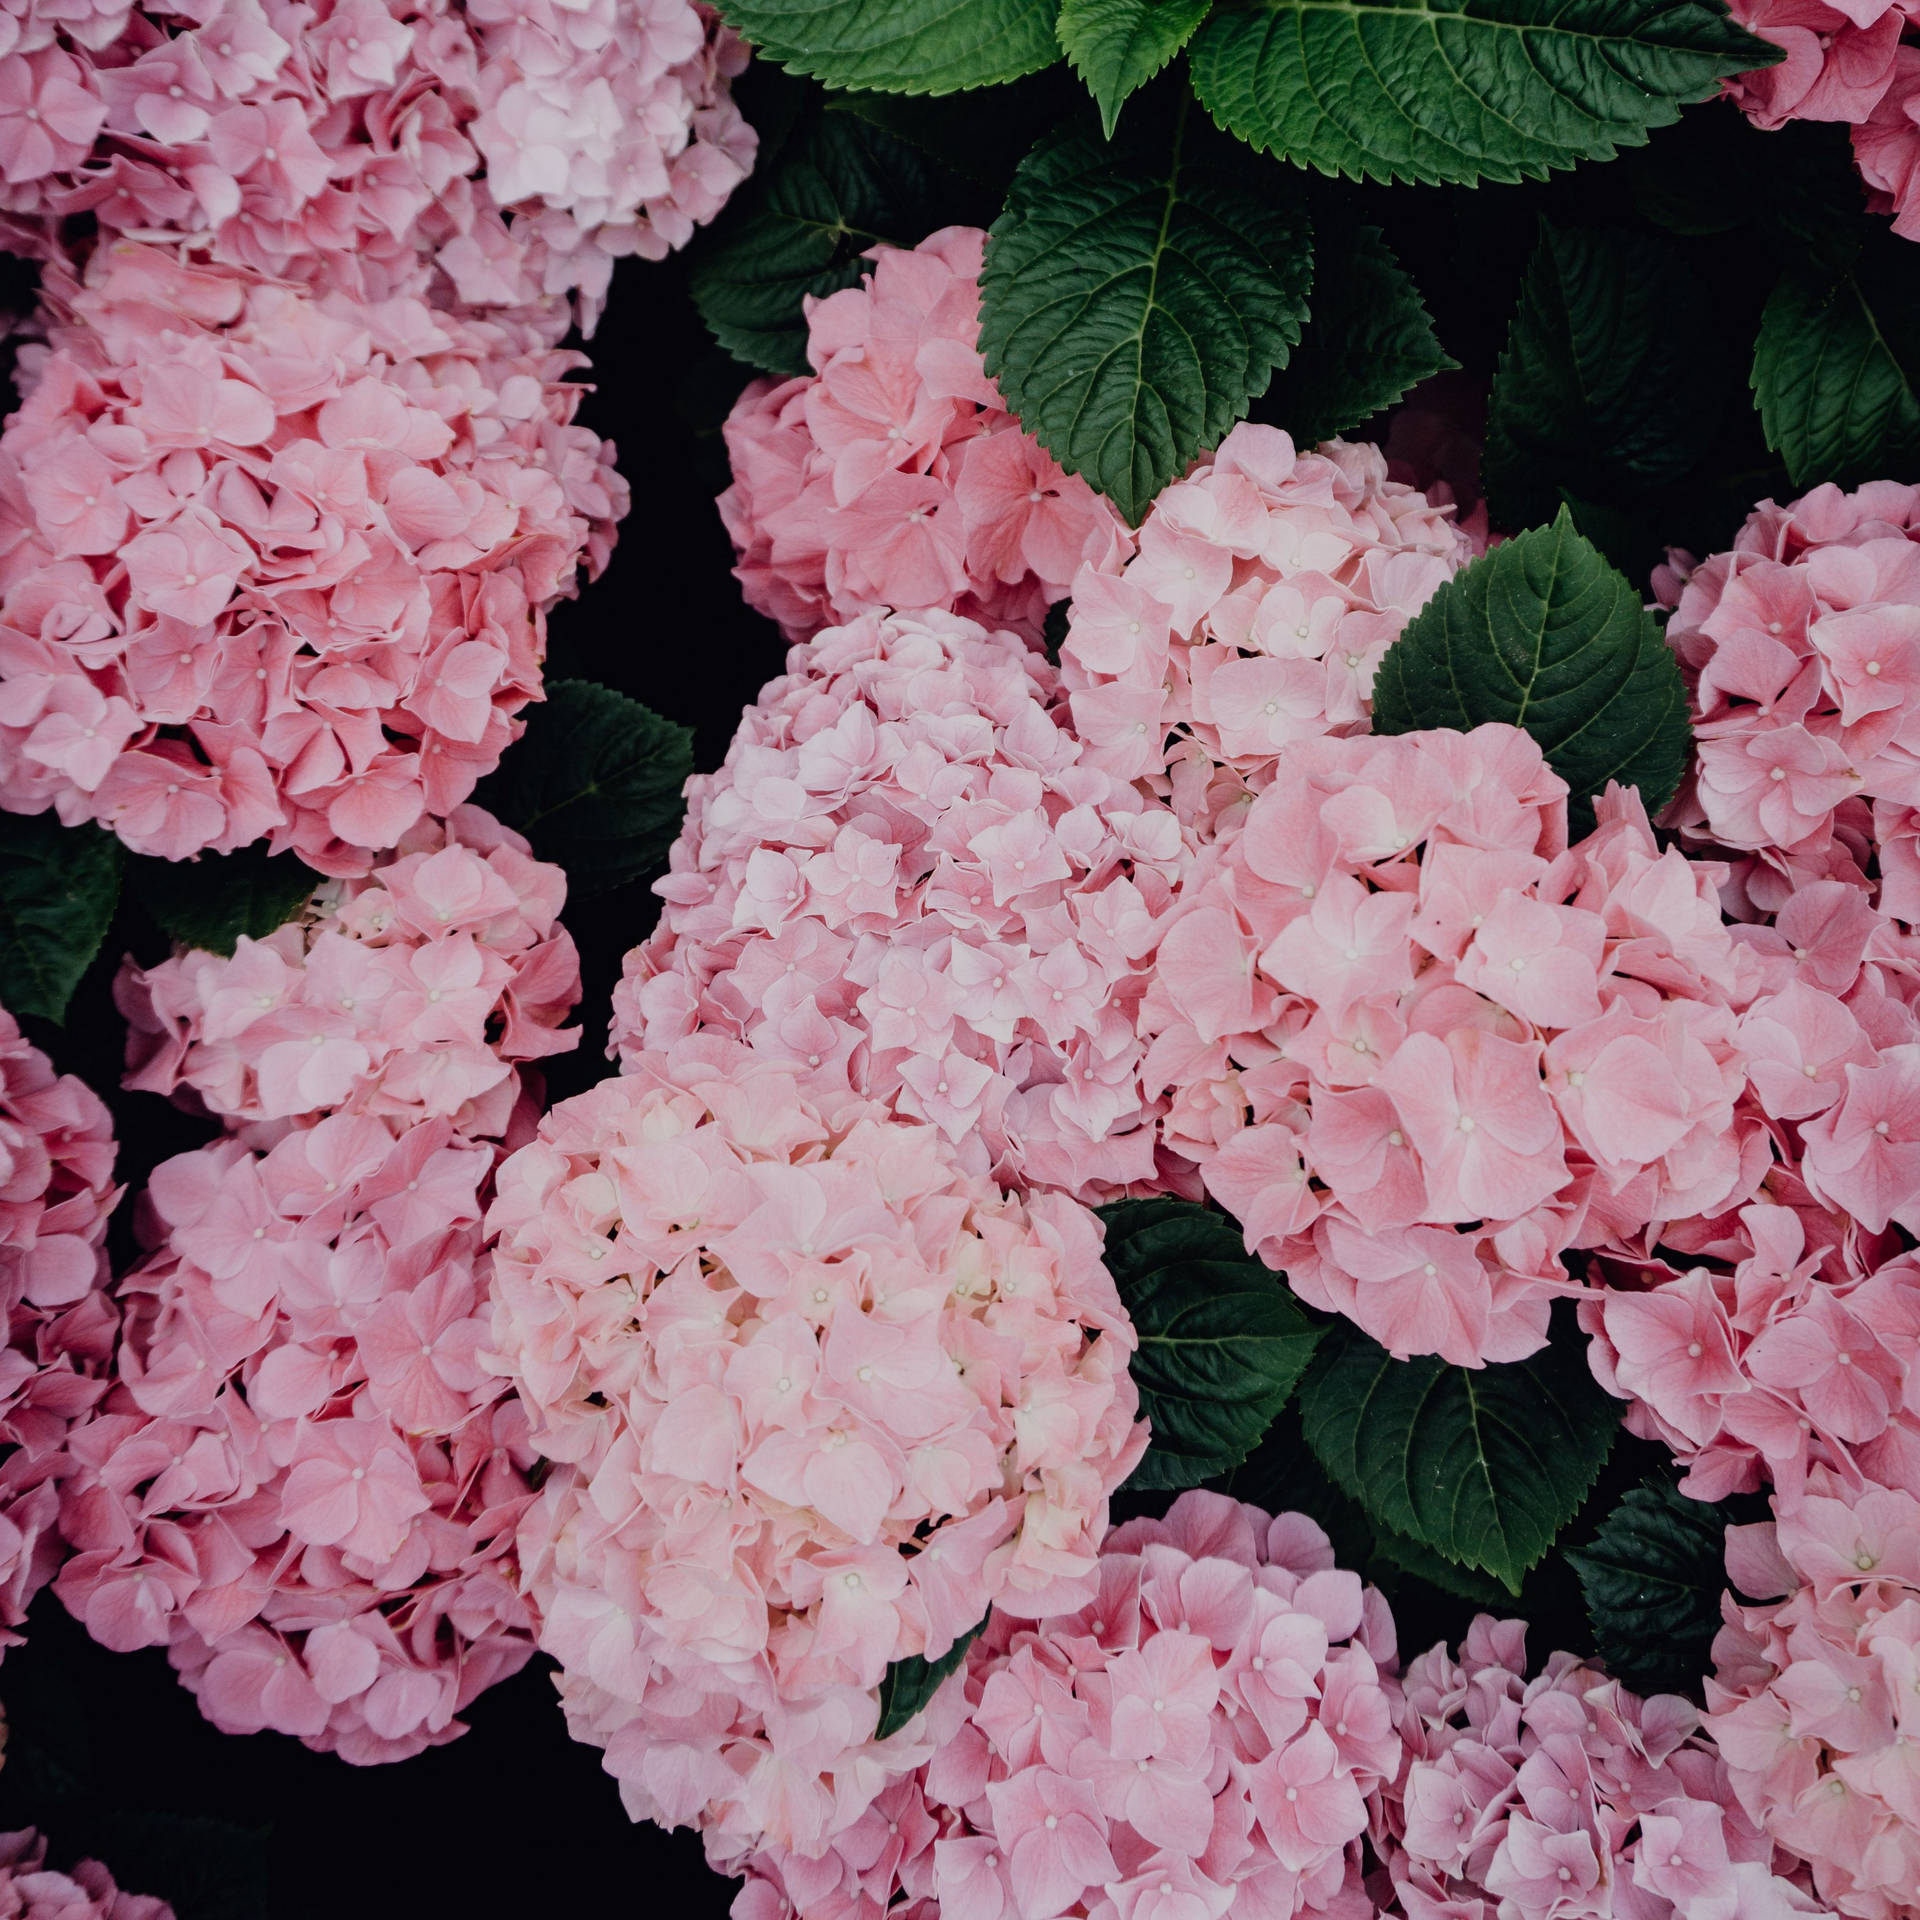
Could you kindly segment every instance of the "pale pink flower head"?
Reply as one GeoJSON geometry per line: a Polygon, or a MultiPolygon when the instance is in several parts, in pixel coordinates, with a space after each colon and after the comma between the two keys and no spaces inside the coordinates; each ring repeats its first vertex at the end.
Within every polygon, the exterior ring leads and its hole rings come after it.
{"type": "Polygon", "coordinates": [[[723,1863],[770,1842],[814,1856],[861,1818],[886,1779],[925,1760],[934,1740],[924,1717],[879,1740],[878,1685],[894,1660],[940,1656],[994,1605],[1023,1618],[1078,1605],[1096,1593],[1107,1500],[1146,1445],[1124,1360],[1133,1343],[1088,1212],[1058,1194],[1021,1201],[959,1168],[937,1128],[905,1123],[861,1098],[808,1096],[799,1075],[716,1036],[700,1036],[558,1106],[503,1170],[489,1225],[496,1238],[491,1363],[510,1374],[553,1471],[521,1530],[520,1549],[575,1735],[602,1747],[632,1815],[700,1827],[723,1863]]]}

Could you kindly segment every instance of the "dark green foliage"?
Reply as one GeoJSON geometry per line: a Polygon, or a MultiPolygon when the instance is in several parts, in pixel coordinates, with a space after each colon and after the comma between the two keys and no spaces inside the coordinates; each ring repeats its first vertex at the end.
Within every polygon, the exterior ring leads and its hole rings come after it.
{"type": "Polygon", "coordinates": [[[323,878],[292,853],[270,856],[263,842],[228,855],[203,854],[196,860],[177,863],[133,855],[126,862],[127,889],[157,925],[180,945],[230,956],[242,935],[260,940],[297,914],[323,878]]]}
{"type": "Polygon", "coordinates": [[[92,824],[68,828],[50,811],[35,815],[0,814],[0,999],[15,1016],[35,1015],[62,1022],[72,993],[102,944],[115,911],[120,886],[121,848],[117,839],[92,824]]]}

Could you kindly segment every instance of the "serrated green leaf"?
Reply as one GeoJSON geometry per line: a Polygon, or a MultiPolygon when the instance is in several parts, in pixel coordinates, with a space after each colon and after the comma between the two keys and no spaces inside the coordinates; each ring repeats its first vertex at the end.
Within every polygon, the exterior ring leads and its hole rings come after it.
{"type": "Polygon", "coordinates": [[[1062,0],[1057,33],[1070,62],[1100,107],[1104,132],[1111,140],[1124,100],[1162,70],[1180,51],[1209,10],[1213,0],[1062,0]]]}
{"type": "Polygon", "coordinates": [[[735,199],[689,263],[689,287],[696,306],[714,338],[736,358],[764,372],[789,375],[809,372],[804,296],[822,297],[856,283],[868,264],[861,256],[881,240],[910,246],[946,222],[947,196],[938,168],[919,150],[851,113],[827,112],[768,174],[756,174],[749,195],[735,199]]]}
{"type": "Polygon", "coordinates": [[[1343,1323],[1328,1335],[1300,1390],[1306,1439],[1333,1479],[1382,1525],[1448,1560],[1492,1574],[1516,1594],[1525,1573],[1543,1557],[1594,1483],[1611,1447],[1622,1408],[1594,1379],[1571,1310],[1556,1310],[1550,1344],[1525,1360],[1470,1370],[1431,1357],[1397,1360],[1356,1328],[1343,1323]]]}
{"type": "Polygon", "coordinates": [[[1850,265],[1834,273],[1798,266],[1783,273],[1763,311],[1751,379],[1767,441],[1784,459],[1796,489],[1828,481],[1849,488],[1869,478],[1908,478],[1920,464],[1920,271],[1912,243],[1882,235],[1883,244],[1864,249],[1850,265]]]}
{"type": "Polygon", "coordinates": [[[1311,280],[1311,231],[1303,200],[1283,174],[1195,157],[1183,139],[1185,111],[1166,153],[1115,152],[1089,131],[1050,135],[1023,163],[990,235],[982,281],[981,350],[1012,411],[1068,471],[1080,472],[1136,524],[1161,489],[1241,418],[1300,336],[1311,280]]]}
{"type": "Polygon", "coordinates": [[[1453,5],[1387,0],[1241,0],[1214,13],[1189,46],[1194,91],[1219,124],[1253,145],[1330,174],[1382,181],[1513,182],[1644,143],[1648,130],[1674,121],[1682,104],[1710,97],[1722,76],[1778,62],[1781,51],[1735,26],[1717,0],[1462,0],[1453,5]]]}
{"type": "Polygon", "coordinates": [[[1597,1649],[1613,1673],[1638,1691],[1690,1690],[1710,1664],[1709,1650],[1721,1623],[1721,1598],[1725,1588],[1725,1513],[1717,1506],[1686,1497],[1664,1476],[1654,1476],[1628,1492],[1606,1518],[1588,1545],[1565,1555],[1579,1579],[1597,1649]]]}
{"type": "Polygon", "coordinates": [[[1059,0],[720,0],[721,15],[766,57],[833,87],[935,95],[1002,84],[1054,63],[1061,52],[1055,35],[1059,0]]]}
{"type": "Polygon", "coordinates": [[[1451,1561],[1434,1550],[1378,1522],[1373,1527],[1372,1559],[1385,1562],[1393,1571],[1411,1576],[1454,1596],[1487,1607],[1510,1611],[1512,1596],[1499,1580],[1451,1561]]]}
{"type": "Polygon", "coordinates": [[[474,799],[529,839],[537,856],[563,866],[574,898],[624,885],[662,866],[684,812],[682,789],[692,770],[691,732],[626,696],[585,680],[549,681],[545,703],[529,709],[526,733],[475,791],[474,799]]]}
{"type": "Polygon", "coordinates": [[[1657,235],[1561,229],[1544,222],[1490,393],[1482,476],[1495,525],[1521,527],[1548,521],[1563,497],[1615,505],[1685,476],[1713,445],[1720,423],[1725,340],[1685,250],[1657,235]]]}
{"type": "Polygon", "coordinates": [[[1612,779],[1637,787],[1649,813],[1657,813],[1675,793],[1692,749],[1685,688],[1672,653],[1632,587],[1576,529],[1564,505],[1551,526],[1532,529],[1485,554],[1439,588],[1382,659],[1373,690],[1373,730],[1385,734],[1444,727],[1466,730],[1494,720],[1526,728],[1571,789],[1570,816],[1576,837],[1593,825],[1592,801],[1612,779]]]}
{"type": "Polygon", "coordinates": [[[942,1657],[930,1662],[917,1655],[890,1663],[879,1686],[880,1718],[875,1737],[882,1740],[897,1732],[930,1703],[942,1683],[962,1665],[971,1646],[986,1625],[985,1619],[959,1637],[942,1657]]]}
{"type": "Polygon", "coordinates": [[[1150,1448],[1128,1483],[1133,1490],[1191,1488],[1246,1461],[1283,1407],[1319,1343],[1323,1328],[1308,1318],[1272,1271],[1246,1252],[1239,1232],[1216,1211],[1178,1199],[1117,1202],[1100,1210],[1107,1229],[1105,1260],[1139,1340],[1130,1368],[1152,1434],[1150,1448]]]}
{"type": "Polygon", "coordinates": [[[131,856],[125,865],[128,890],[162,930],[182,946],[231,956],[241,935],[261,940],[299,912],[323,878],[292,853],[269,855],[262,844],[227,855],[202,854],[197,860],[174,862],[143,856],[131,856]]]}
{"type": "Polygon", "coordinates": [[[71,996],[104,940],[118,900],[122,854],[119,839],[91,824],[65,828],[52,811],[36,815],[0,814],[0,1000],[11,1013],[63,1021],[71,996]]]}
{"type": "Polygon", "coordinates": [[[1316,236],[1311,310],[1301,338],[1255,410],[1260,418],[1285,428],[1300,447],[1311,446],[1371,418],[1429,376],[1458,365],[1440,346],[1420,293],[1378,228],[1362,225],[1335,236],[1323,231],[1316,236]]]}

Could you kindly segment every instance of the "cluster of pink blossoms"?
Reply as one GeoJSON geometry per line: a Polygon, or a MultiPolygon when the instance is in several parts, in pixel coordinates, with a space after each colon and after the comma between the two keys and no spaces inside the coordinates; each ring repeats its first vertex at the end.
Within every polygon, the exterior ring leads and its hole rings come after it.
{"type": "Polygon", "coordinates": [[[627,498],[606,444],[569,422],[581,390],[563,380],[578,356],[515,349],[498,327],[437,315],[416,301],[320,301],[238,270],[182,267],[161,250],[123,243],[97,252],[84,285],[54,276],[52,347],[31,354],[28,398],[0,437],[0,804],[108,825],[135,850],[176,859],[271,838],[327,873],[357,873],[426,814],[449,814],[518,733],[513,715],[539,693],[547,608],[572,588],[581,557],[597,572],[627,498]]]}
{"type": "Polygon", "coordinates": [[[1796,119],[1849,123],[1853,150],[1873,211],[1894,214],[1893,231],[1908,239],[1920,238],[1920,46],[1902,42],[1908,27],[1920,27],[1920,5],[1903,0],[1729,0],[1732,17],[1751,32],[1781,48],[1786,57],[1777,65],[1740,74],[1726,83],[1726,92],[1755,125],[1771,132],[1796,119]]]}
{"type": "Polygon", "coordinates": [[[1909,1489],[1855,1485],[1822,1469],[1797,1501],[1778,1501],[1773,1524],[1728,1530],[1728,1571],[1735,1588],[1768,1604],[1724,1603],[1726,1622],[1714,1645],[1715,1675],[1708,1679],[1709,1722],[1739,1805],[1780,1843],[1811,1862],[1814,1889],[1837,1912],[1864,1920],[1900,1920],[1912,1914],[1920,1876],[1920,1502],[1909,1489]]]}
{"type": "Polygon", "coordinates": [[[1275,428],[1243,423],[1187,476],[1162,492],[1139,531],[1138,552],[1121,575],[1090,566],[1076,577],[1061,665],[1074,728],[1089,763],[1167,795],[1190,833],[1209,839],[1237,822],[1248,796],[1270,783],[1287,750],[1306,739],[1365,731],[1376,666],[1412,616],[1470,555],[1469,542],[1425,495],[1389,478],[1379,449],[1335,441],[1306,454],[1275,428]]]}
{"type": "Polygon", "coordinates": [[[1217,1494],[1184,1493],[1164,1521],[1133,1520],[1110,1534],[1099,1560],[1099,1593],[1078,1610],[1027,1624],[998,1612],[969,1654],[963,1683],[943,1689],[929,1714],[939,1746],[920,1771],[888,1787],[862,1819],[817,1858],[777,1845],[753,1858],[735,1920],[1054,1920],[1291,1920],[1294,1915],[1365,1916],[1361,1845],[1373,1800],[1400,1772],[1393,1622],[1382,1596],[1336,1566],[1325,1533],[1303,1515],[1269,1516],[1217,1494]]]}
{"type": "Polygon", "coordinates": [[[1750,999],[1759,964],[1732,943],[1713,894],[1716,871],[1659,851],[1635,798],[1610,789],[1595,834],[1567,849],[1566,788],[1526,733],[1493,724],[1472,731],[1304,740],[1289,747],[1232,838],[1201,853],[1162,932],[1141,1022],[1150,1036],[1145,1087],[1173,1089],[1162,1137],[1241,1223],[1249,1243],[1314,1304],[1343,1312],[1397,1354],[1436,1352],[1460,1365],[1519,1358],[1544,1342],[1552,1297],[1575,1289],[1559,1257],[1671,1219],[1719,1211],[1747,1196],[1765,1166],[1732,1123],[1744,1082],[1734,1009],[1750,999]]]}
{"type": "Polygon", "coordinates": [[[70,1875],[45,1868],[46,1843],[33,1829],[0,1834],[0,1912],[10,1920],[174,1920],[173,1908],[157,1897],[136,1895],[120,1890],[103,1864],[90,1860],[79,1862],[70,1875]]]}
{"type": "Polygon", "coordinates": [[[319,1114],[349,1110],[374,1115],[397,1130],[427,1119],[445,1119],[470,1138],[498,1139],[530,1131],[538,1104],[517,1067],[578,1045],[579,1031],[561,1028],[580,991],[578,953],[558,919],[567,886],[560,868],[532,858],[524,841],[476,806],[464,805],[446,821],[423,821],[368,876],[322,884],[303,914],[260,941],[241,937],[231,958],[191,949],[143,971],[126,966],[116,996],[129,1022],[127,1086],[185,1100],[223,1118],[252,1145],[265,1146],[319,1114]]]}
{"type": "Polygon", "coordinates": [[[938,612],[864,617],[799,646],[743,719],[721,771],[690,783],[688,818],[658,891],[667,902],[657,932],[629,956],[613,1027],[623,1054],[666,1047],[700,1027],[734,1037],[796,1069],[809,1092],[829,1100],[849,1087],[940,1129],[970,1171],[1097,1196],[1155,1178],[1151,1108],[1141,1093],[1137,1008],[1182,856],[1177,825],[1167,807],[1091,763],[1067,725],[1054,670],[1016,634],[938,612]]]}
{"type": "Polygon", "coordinates": [[[1372,1888],[1379,1910],[1418,1920],[1715,1920],[1784,1920],[1819,1909],[1793,1874],[1800,1870],[1729,1789],[1729,1766],[1701,1734],[1698,1709],[1676,1695],[1640,1699],[1574,1656],[1556,1653],[1530,1682],[1526,1677],[1525,1624],[1481,1615],[1454,1660],[1442,1644],[1412,1661],[1398,1687],[1396,1724],[1408,1758],[1403,1774],[1375,1804],[1371,1840],[1386,1869],[1372,1888]]]}
{"type": "Polygon", "coordinates": [[[115,1147],[110,1116],[101,1101],[73,1075],[56,1075],[46,1057],[21,1036],[13,1017],[0,1008],[0,1303],[4,1303],[9,1338],[0,1365],[0,1647],[18,1643],[28,1604],[59,1563],[58,1482],[69,1469],[65,1448],[69,1430],[101,1397],[113,1351],[116,1317],[106,1290],[107,1268],[103,1243],[109,1215],[120,1196],[112,1181],[115,1147]]]}
{"type": "Polygon", "coordinates": [[[59,1524],[72,1549],[56,1591],[99,1641],[116,1649],[162,1644],[210,1719],[226,1731],[277,1730],[362,1763],[402,1758],[460,1733],[459,1710],[530,1657],[534,1625],[514,1561],[514,1530],[531,1496],[526,1414],[482,1360],[491,1267],[481,1224],[504,1145],[529,1133],[537,1098],[512,1065],[571,1043],[554,1029],[579,990],[571,941],[553,925],[565,879],[479,810],[465,807],[364,881],[324,886],[303,920],[226,958],[191,953],[122,980],[138,1084],[192,1098],[230,1123],[227,1138],[164,1163],[146,1189],[141,1227],[151,1255],[118,1285],[125,1322],[110,1396],[70,1437],[59,1524]]]}
{"type": "Polygon", "coordinates": [[[570,290],[589,324],[603,301],[616,255],[662,256],[714,215],[753,163],[755,141],[728,95],[746,53],[709,8],[689,0],[473,0],[184,0],[137,7],[124,0],[18,0],[0,15],[0,225],[12,249],[57,258],[66,220],[88,215],[105,235],[171,236],[193,255],[366,301],[430,294],[436,305],[516,309],[551,341],[565,331],[570,290]]]}
{"type": "Polygon", "coordinates": [[[1005,1617],[1057,1612],[1092,1599],[1109,1498],[1146,1446],[1126,1363],[1133,1336],[1103,1263],[1098,1221],[1063,1195],[1019,1200],[957,1167],[940,1134],[852,1096],[809,1097],[795,1073],[714,1035],[650,1056],[547,1114],[538,1139],[503,1164],[494,1208],[494,1361],[512,1373],[539,1449],[558,1464],[520,1529],[520,1556],[575,1736],[601,1746],[633,1817],[700,1826],[722,1865],[768,1843],[813,1856],[859,1821],[889,1777],[927,1760],[935,1743],[924,1715],[880,1740],[878,1686],[892,1661],[942,1655],[995,1605],[1005,1617]]]}
{"type": "Polygon", "coordinates": [[[1005,409],[976,349],[983,232],[950,227],[910,250],[876,247],[867,283],[808,303],[810,377],[754,382],[736,405],[724,429],[735,480],[718,502],[740,560],[735,570],[750,604],[779,623],[793,641],[872,609],[947,609],[1038,637],[1048,603],[1064,598],[1083,565],[1111,574],[1132,550],[1127,528],[1113,508],[1080,477],[1067,475],[1005,409]]]}

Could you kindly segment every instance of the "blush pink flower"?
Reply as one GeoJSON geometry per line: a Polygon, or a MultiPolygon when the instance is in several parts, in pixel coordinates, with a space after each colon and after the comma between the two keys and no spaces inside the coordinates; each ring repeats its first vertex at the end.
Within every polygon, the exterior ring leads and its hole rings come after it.
{"type": "Polygon", "coordinates": [[[68,1875],[45,1867],[47,1843],[38,1833],[30,1829],[0,1835],[0,1901],[21,1920],[174,1920],[173,1908],[157,1897],[130,1894],[118,1888],[105,1866],[94,1860],[79,1861],[68,1875]]]}

